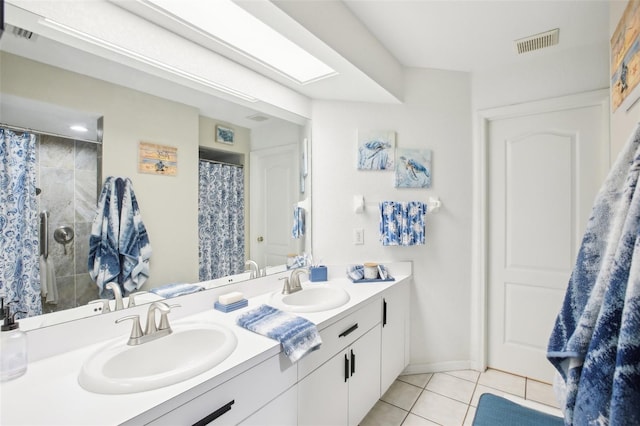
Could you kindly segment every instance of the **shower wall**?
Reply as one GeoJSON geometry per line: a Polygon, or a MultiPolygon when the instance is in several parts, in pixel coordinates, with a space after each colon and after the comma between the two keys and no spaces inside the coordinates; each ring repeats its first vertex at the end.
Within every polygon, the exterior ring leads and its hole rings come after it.
{"type": "Polygon", "coordinates": [[[38,186],[42,191],[38,198],[40,211],[47,210],[49,214],[49,225],[48,234],[50,262],[54,264],[55,273],[59,296],[58,304],[50,304],[43,301],[43,313],[67,309],[85,304],[91,300],[99,298],[96,285],[90,279],[87,266],[91,225],[95,213],[100,169],[101,149],[100,144],[44,135],[39,135],[37,147],[38,175],[38,186]],[[54,230],[61,226],[70,226],[74,232],[74,239],[65,246],[54,240],[54,230]]]}

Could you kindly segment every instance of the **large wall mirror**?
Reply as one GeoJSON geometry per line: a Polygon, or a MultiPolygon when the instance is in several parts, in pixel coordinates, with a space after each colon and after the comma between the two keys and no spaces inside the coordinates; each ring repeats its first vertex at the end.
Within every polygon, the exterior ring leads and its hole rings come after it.
{"type": "Polygon", "coordinates": [[[45,239],[58,287],[58,300],[54,307],[43,300],[43,318],[24,323],[29,329],[100,313],[96,305],[87,303],[99,297],[97,288],[87,274],[88,234],[100,190],[106,176],[117,176],[131,179],[152,249],[149,277],[141,289],[145,291],[173,283],[202,283],[199,258],[199,201],[200,163],[233,165],[242,168],[244,184],[244,257],[241,269],[230,274],[207,277],[207,288],[254,277],[248,260],[255,262],[262,273],[285,271],[288,256],[310,253],[311,242],[310,227],[311,207],[310,123],[304,118],[261,105],[235,101],[165,79],[161,76],[107,59],[17,26],[27,12],[10,6],[6,12],[7,29],[0,40],[0,125],[18,132],[25,130],[38,135],[39,184],[41,191],[37,197],[49,221],[45,239]],[[172,147],[177,149],[177,173],[173,176],[139,172],[140,142],[172,147]],[[293,215],[296,205],[306,209],[306,234],[301,238],[292,238],[293,215]],[[78,135],[67,130],[68,120],[83,121],[90,134],[78,135]],[[73,240],[59,242],[53,232],[65,226],[73,231],[73,240]],[[215,133],[219,127],[233,130],[233,141],[219,139],[215,133]],[[21,19],[12,20],[19,11],[21,19]],[[69,200],[59,198],[64,192],[69,200]]]}

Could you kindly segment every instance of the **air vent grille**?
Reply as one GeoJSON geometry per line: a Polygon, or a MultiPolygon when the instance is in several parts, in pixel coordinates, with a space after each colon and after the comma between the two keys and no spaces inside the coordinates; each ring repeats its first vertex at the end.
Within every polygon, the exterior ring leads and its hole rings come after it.
{"type": "Polygon", "coordinates": [[[558,44],[559,40],[559,29],[555,29],[549,31],[521,39],[515,41],[518,54],[525,53],[549,47],[558,44]]]}
{"type": "Polygon", "coordinates": [[[16,37],[28,40],[35,40],[36,36],[34,33],[25,29],[11,25],[6,25],[8,31],[9,29],[11,33],[16,37]]]}

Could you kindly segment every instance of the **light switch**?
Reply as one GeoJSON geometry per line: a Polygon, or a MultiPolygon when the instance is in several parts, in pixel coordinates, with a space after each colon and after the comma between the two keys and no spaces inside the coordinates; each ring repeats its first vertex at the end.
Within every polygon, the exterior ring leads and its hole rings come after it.
{"type": "Polygon", "coordinates": [[[354,245],[363,245],[364,243],[364,229],[362,228],[354,228],[353,233],[353,241],[354,245]]]}

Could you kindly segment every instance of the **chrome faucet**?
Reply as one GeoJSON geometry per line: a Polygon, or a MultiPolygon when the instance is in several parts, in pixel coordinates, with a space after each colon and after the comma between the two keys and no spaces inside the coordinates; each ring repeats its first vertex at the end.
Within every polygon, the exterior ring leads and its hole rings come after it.
{"type": "Polygon", "coordinates": [[[158,301],[151,303],[148,310],[146,326],[144,332],[141,327],[139,315],[126,316],[115,321],[117,323],[127,320],[132,320],[133,324],[130,336],[127,345],[133,346],[142,344],[159,338],[171,334],[172,330],[169,323],[168,315],[173,307],[178,307],[181,305],[168,305],[163,302],[158,301]],[[159,311],[161,315],[159,325],[156,321],[156,311],[159,311]]]}
{"type": "Polygon", "coordinates": [[[251,279],[256,278],[260,276],[260,271],[258,266],[256,262],[252,260],[247,260],[245,263],[245,267],[249,265],[250,277],[251,279]]]}
{"type": "Polygon", "coordinates": [[[122,294],[119,284],[114,282],[110,282],[106,284],[105,288],[111,290],[112,290],[115,300],[115,311],[124,309],[122,294]]]}
{"type": "Polygon", "coordinates": [[[290,294],[302,290],[302,287],[300,281],[300,275],[309,273],[305,268],[299,268],[293,270],[289,278],[284,277],[284,284],[282,294],[290,294]]]}

